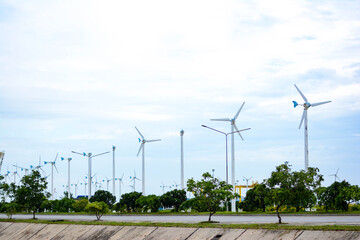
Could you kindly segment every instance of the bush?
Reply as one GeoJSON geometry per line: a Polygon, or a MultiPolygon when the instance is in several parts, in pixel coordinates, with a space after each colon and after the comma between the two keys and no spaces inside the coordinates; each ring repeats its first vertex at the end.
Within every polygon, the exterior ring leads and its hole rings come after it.
{"type": "Polygon", "coordinates": [[[89,203],[87,198],[82,198],[78,200],[76,200],[73,204],[73,208],[75,212],[84,212],[87,205],[89,203]]]}
{"type": "Polygon", "coordinates": [[[349,211],[360,211],[360,205],[358,204],[354,205],[350,205],[349,207],[349,211]]]}
{"type": "Polygon", "coordinates": [[[98,202],[94,201],[96,202],[88,203],[85,209],[85,211],[93,213],[95,213],[97,220],[99,221],[102,216],[109,211],[109,209],[108,205],[104,202],[98,202]]]}

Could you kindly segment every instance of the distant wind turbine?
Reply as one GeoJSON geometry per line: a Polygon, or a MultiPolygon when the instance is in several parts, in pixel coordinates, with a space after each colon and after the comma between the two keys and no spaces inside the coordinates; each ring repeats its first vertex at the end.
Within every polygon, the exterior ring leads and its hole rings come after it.
{"type": "Polygon", "coordinates": [[[141,137],[141,140],[139,137],[139,142],[141,142],[141,144],[138,152],[137,155],[137,157],[142,149],[142,193],[145,197],[145,143],[150,142],[162,141],[161,140],[161,139],[150,140],[146,140],[145,138],[137,128],[135,126],[135,128],[141,137]]]}
{"type": "Polygon", "coordinates": [[[58,156],[58,153],[57,153],[54,161],[50,162],[44,161],[44,163],[45,165],[49,163],[51,164],[51,200],[54,200],[54,193],[53,178],[54,177],[53,170],[54,166],[56,170],[59,173],[57,168],[55,164],[58,156]]]}
{"type": "MultiPolygon", "coordinates": [[[[210,120],[215,121],[223,121],[230,122],[231,126],[231,172],[231,177],[233,189],[234,192],[235,190],[235,143],[234,134],[235,130],[236,130],[241,139],[244,140],[238,128],[237,127],[235,122],[239,115],[245,103],[244,101],[243,103],[237,112],[232,119],[228,118],[212,119],[210,120]]],[[[237,200],[233,199],[231,201],[231,206],[232,212],[235,212],[236,210],[236,201],[237,200]]]]}
{"type": "Polygon", "coordinates": [[[336,183],[337,178],[340,182],[341,181],[337,174],[338,174],[339,170],[339,168],[338,168],[336,173],[335,174],[331,174],[328,176],[334,176],[335,180],[336,183]]]}
{"type": "Polygon", "coordinates": [[[122,181],[124,174],[124,172],[121,178],[115,178],[115,180],[119,180],[119,201],[121,198],[121,183],[123,186],[123,181],[122,181]]]}
{"type": "Polygon", "coordinates": [[[163,182],[162,181],[162,185],[160,186],[162,189],[164,195],[165,189],[166,188],[172,189],[171,188],[171,186],[165,186],[163,182]]]}
{"type": "MultiPolygon", "coordinates": [[[[310,104],[308,100],[296,85],[294,84],[295,87],[305,102],[302,105],[304,108],[303,114],[300,123],[299,128],[300,130],[303,120],[304,122],[304,140],[305,144],[304,148],[305,152],[305,170],[306,172],[309,166],[309,160],[308,141],[308,123],[307,110],[311,107],[313,107],[328,103],[332,102],[330,101],[329,101],[314,103],[310,104]]],[[[294,108],[298,106],[299,104],[295,101],[293,101],[294,107],[294,108]]]]}
{"type": "Polygon", "coordinates": [[[39,156],[39,165],[36,166],[30,165],[30,169],[32,170],[36,170],[40,172],[40,170],[45,174],[47,173],[41,168],[45,165],[41,165],[41,156],[39,156]]]}
{"type": "Polygon", "coordinates": [[[113,180],[112,179],[108,179],[105,175],[106,180],[102,179],[104,180],[101,181],[105,182],[106,181],[107,187],[107,191],[109,191],[109,182],[113,180]]]}
{"type": "MultiPolygon", "coordinates": [[[[68,199],[70,199],[70,161],[73,159],[71,158],[67,158],[68,162],[68,199]]],[[[61,158],[61,161],[65,160],[62,156],[61,158]]]]}
{"type": "Polygon", "coordinates": [[[92,166],[92,158],[95,157],[109,153],[109,151],[102,153],[94,155],[91,154],[93,153],[87,153],[89,154],[83,153],[81,153],[73,151],[71,152],[79,155],[86,156],[88,157],[88,177],[89,175],[88,182],[88,186],[89,184],[88,188],[89,192],[88,198],[90,201],[91,195],[91,180],[92,172],[91,174],[92,166]]]}
{"type": "Polygon", "coordinates": [[[130,182],[133,182],[133,186],[131,187],[133,187],[133,191],[135,192],[136,180],[140,181],[142,180],[136,177],[136,173],[134,169],[134,176],[132,176],[134,177],[130,176],[130,180],[131,178],[130,182]]]}

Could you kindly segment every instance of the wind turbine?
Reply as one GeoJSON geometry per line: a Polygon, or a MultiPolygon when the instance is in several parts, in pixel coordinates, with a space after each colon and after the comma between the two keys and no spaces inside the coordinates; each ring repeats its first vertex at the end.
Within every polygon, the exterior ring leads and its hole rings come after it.
{"type": "Polygon", "coordinates": [[[251,178],[252,180],[252,177],[248,178],[247,178],[244,176],[243,175],[245,182],[246,180],[246,194],[248,190],[248,182],[251,178]]]}
{"type": "MultiPolygon", "coordinates": [[[[86,189],[88,182],[86,182],[86,179],[83,179],[84,183],[84,190],[85,194],[84,196],[86,196],[87,190],[86,192],[87,187],[86,189]]],[[[79,183],[82,185],[83,183],[79,183]]],[[[85,176],[85,178],[86,178],[86,177],[85,176]]]]}
{"type": "Polygon", "coordinates": [[[105,175],[106,180],[104,180],[104,179],[101,181],[105,182],[106,181],[107,185],[107,191],[109,191],[109,182],[113,180],[112,179],[108,179],[105,175]]]}
{"type": "Polygon", "coordinates": [[[335,183],[337,178],[340,182],[341,181],[337,174],[338,174],[339,168],[338,168],[336,173],[334,174],[328,175],[330,176],[334,176],[335,180],[335,183]]]}
{"type": "Polygon", "coordinates": [[[31,169],[23,167],[17,165],[13,165],[13,166],[21,169],[21,171],[25,170],[25,175],[27,175],[29,170],[31,169]]]}
{"type": "Polygon", "coordinates": [[[174,180],[174,182],[173,186],[176,190],[179,185],[180,187],[180,184],[177,184],[174,180]]]}
{"type": "MultiPolygon", "coordinates": [[[[231,176],[232,174],[231,178],[233,187],[233,191],[235,191],[235,147],[234,130],[235,128],[237,132],[241,139],[244,140],[238,128],[237,127],[235,122],[239,115],[245,103],[244,101],[243,103],[235,115],[232,119],[228,118],[210,119],[213,121],[223,121],[230,122],[231,126],[231,176]]],[[[236,203],[235,199],[232,199],[231,202],[231,206],[232,212],[235,212],[236,210],[236,203]]]]}
{"type": "Polygon", "coordinates": [[[141,142],[141,144],[138,152],[137,155],[137,157],[142,149],[142,151],[142,185],[142,193],[145,197],[145,143],[150,142],[162,141],[161,140],[161,139],[150,140],[146,140],[145,138],[136,127],[135,128],[141,137],[141,140],[139,137],[139,142],[141,142]]]}
{"type": "Polygon", "coordinates": [[[20,178],[20,176],[17,171],[17,166],[16,169],[13,173],[12,171],[12,173],[14,177],[14,183],[16,186],[16,176],[19,176],[20,178]]]}
{"type": "Polygon", "coordinates": [[[51,164],[51,200],[55,199],[54,198],[54,194],[53,179],[54,176],[53,171],[54,166],[57,172],[58,173],[59,173],[57,168],[55,164],[58,156],[58,153],[57,153],[54,161],[50,162],[44,161],[44,163],[45,165],[49,163],[51,164]]]}
{"type": "Polygon", "coordinates": [[[121,178],[115,178],[115,180],[119,180],[119,201],[121,197],[121,183],[123,186],[123,181],[122,181],[124,174],[124,172],[121,178]]]}
{"type": "Polygon", "coordinates": [[[41,156],[39,156],[39,165],[36,166],[30,165],[30,169],[38,170],[40,173],[40,169],[45,175],[47,173],[41,168],[45,165],[41,165],[41,156]]]}
{"type": "MultiPolygon", "coordinates": [[[[112,177],[113,185],[112,183],[113,187],[112,192],[113,196],[115,196],[115,151],[116,147],[114,146],[112,146],[113,154],[113,179],[112,177]]],[[[108,188],[107,186],[107,190],[108,192],[108,188]]]]}
{"type": "Polygon", "coordinates": [[[79,155],[86,156],[88,157],[88,176],[89,176],[88,180],[88,184],[89,192],[88,198],[90,201],[91,193],[91,180],[92,176],[91,172],[92,158],[95,157],[109,153],[109,151],[102,153],[94,155],[91,154],[93,153],[87,153],[89,154],[83,153],[81,153],[73,151],[71,152],[79,155]]]}
{"type": "Polygon", "coordinates": [[[163,182],[162,181],[162,185],[160,187],[162,188],[163,192],[164,195],[164,189],[168,187],[170,190],[171,188],[171,186],[165,186],[163,182]]]}
{"type": "MultiPolygon", "coordinates": [[[[318,106],[324,104],[329,103],[332,101],[328,101],[315,103],[310,104],[308,100],[296,85],[294,84],[295,87],[305,102],[302,105],[304,108],[303,114],[300,123],[299,128],[300,130],[303,120],[304,122],[304,136],[305,148],[304,146],[305,154],[305,171],[307,171],[309,164],[309,160],[308,141],[308,123],[307,112],[308,108],[318,106]]],[[[294,107],[294,108],[299,105],[296,101],[293,101],[294,107]]]]}
{"type": "Polygon", "coordinates": [[[134,169],[134,177],[131,177],[130,175],[130,180],[131,178],[130,182],[134,181],[133,182],[133,187],[132,185],[133,188],[134,193],[135,191],[135,186],[136,180],[140,181],[142,180],[136,177],[136,173],[134,169]]]}
{"type": "MultiPolygon", "coordinates": [[[[68,160],[68,199],[70,199],[70,161],[73,159],[71,158],[66,159],[68,160]]],[[[65,160],[62,156],[61,158],[61,161],[65,160]]]]}
{"type": "Polygon", "coordinates": [[[79,181],[75,184],[71,184],[71,186],[74,185],[75,189],[75,193],[74,198],[76,199],[78,195],[77,194],[77,190],[79,182],[79,181]]]}

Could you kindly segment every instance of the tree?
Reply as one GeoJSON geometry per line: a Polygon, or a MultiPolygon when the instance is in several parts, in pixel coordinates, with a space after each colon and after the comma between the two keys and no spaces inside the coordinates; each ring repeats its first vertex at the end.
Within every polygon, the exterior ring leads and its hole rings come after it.
{"type": "Polygon", "coordinates": [[[261,184],[256,184],[253,189],[248,190],[246,194],[245,200],[240,203],[240,208],[242,208],[246,211],[254,211],[259,209],[265,212],[266,206],[270,204],[270,189],[263,183],[261,184]]]}
{"type": "Polygon", "coordinates": [[[91,197],[89,201],[90,202],[95,202],[95,201],[99,202],[103,201],[104,202],[110,207],[108,208],[112,208],[116,200],[116,197],[111,194],[110,192],[103,190],[99,190],[95,192],[94,196],[91,197]]]}
{"type": "Polygon", "coordinates": [[[142,193],[136,192],[130,192],[132,193],[127,193],[122,195],[121,197],[120,204],[119,208],[124,207],[129,211],[136,212],[140,209],[140,207],[137,203],[136,205],[136,200],[142,196],[142,193]]]}
{"type": "Polygon", "coordinates": [[[94,201],[96,202],[88,203],[88,204],[85,209],[85,211],[93,213],[95,213],[97,220],[99,221],[102,216],[109,211],[109,209],[108,205],[104,202],[100,202],[94,201]]]}
{"type": "Polygon", "coordinates": [[[179,211],[181,204],[187,200],[186,193],[186,191],[185,190],[181,190],[175,189],[171,191],[169,191],[167,192],[160,197],[161,204],[165,207],[173,207],[175,212],[179,212],[179,211]]]}
{"type": "Polygon", "coordinates": [[[235,197],[235,195],[232,191],[232,186],[228,184],[224,181],[220,181],[219,179],[213,177],[210,173],[207,172],[202,175],[203,179],[199,181],[194,181],[192,178],[187,181],[187,189],[189,192],[193,192],[195,197],[196,201],[205,207],[209,213],[209,217],[208,221],[211,222],[211,216],[216,213],[220,207],[220,203],[223,201],[227,201],[235,197]]]}
{"type": "Polygon", "coordinates": [[[40,209],[42,202],[46,200],[46,198],[50,196],[50,193],[44,192],[47,188],[47,183],[45,178],[40,175],[39,171],[32,171],[29,175],[25,175],[21,180],[21,186],[16,186],[13,182],[8,190],[9,194],[13,198],[13,202],[23,207],[29,211],[33,212],[33,219],[35,219],[35,214],[40,209]]]}
{"type": "Polygon", "coordinates": [[[149,195],[147,196],[142,196],[136,200],[136,204],[140,206],[143,210],[143,212],[147,212],[149,208],[151,211],[152,212],[158,212],[159,209],[161,205],[160,199],[161,198],[155,195],[149,195]]]}
{"type": "Polygon", "coordinates": [[[299,209],[302,207],[307,207],[311,204],[313,204],[314,199],[314,195],[313,193],[314,189],[318,188],[323,180],[323,175],[318,174],[319,170],[318,168],[313,168],[309,167],[307,171],[302,170],[299,172],[291,172],[291,167],[286,161],[285,163],[276,167],[276,171],[273,171],[270,178],[266,180],[266,184],[270,187],[270,194],[272,202],[276,205],[276,211],[280,224],[281,222],[281,218],[279,212],[279,208],[284,205],[295,206],[299,209]]]}
{"type": "Polygon", "coordinates": [[[84,212],[87,205],[89,203],[87,198],[82,198],[80,199],[75,201],[73,205],[73,208],[75,212],[84,212]]]}

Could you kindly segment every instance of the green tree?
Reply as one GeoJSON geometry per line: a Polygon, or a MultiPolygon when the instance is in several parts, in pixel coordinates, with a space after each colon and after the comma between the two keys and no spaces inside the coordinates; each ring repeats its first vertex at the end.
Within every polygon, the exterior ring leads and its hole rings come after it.
{"type": "Polygon", "coordinates": [[[220,203],[236,197],[232,190],[232,186],[228,184],[224,181],[220,181],[219,179],[213,177],[210,173],[207,172],[202,175],[203,179],[196,181],[191,178],[187,182],[187,189],[189,192],[193,192],[195,197],[196,201],[205,207],[209,213],[209,217],[208,221],[211,222],[211,216],[217,212],[220,207],[220,203]]]}
{"type": "Polygon", "coordinates": [[[87,205],[89,203],[87,198],[82,198],[78,200],[76,200],[73,204],[73,208],[75,212],[84,212],[87,205]]]}
{"type": "Polygon", "coordinates": [[[175,189],[171,191],[169,191],[167,192],[160,197],[161,204],[165,207],[173,207],[175,212],[179,212],[179,211],[181,204],[187,200],[186,193],[186,191],[185,190],[181,190],[175,189]]]}
{"type": "Polygon", "coordinates": [[[158,212],[159,209],[161,205],[160,199],[161,198],[155,195],[149,195],[147,196],[142,196],[136,200],[136,204],[140,206],[142,208],[143,212],[147,212],[149,208],[151,211],[152,212],[158,212]]]}
{"type": "Polygon", "coordinates": [[[12,219],[13,214],[15,214],[19,209],[19,208],[18,204],[11,202],[9,203],[5,203],[3,207],[3,208],[5,211],[5,212],[9,219],[12,219]]]}
{"type": "Polygon", "coordinates": [[[307,207],[311,204],[313,204],[314,198],[313,190],[319,187],[323,179],[322,175],[318,174],[319,169],[309,167],[307,173],[303,170],[299,172],[291,172],[291,167],[286,161],[285,163],[276,167],[276,171],[273,171],[270,178],[266,180],[266,184],[270,187],[270,194],[272,202],[276,205],[276,210],[279,221],[281,224],[281,218],[279,212],[280,207],[284,205],[295,206],[299,208],[303,207],[307,207]]]}
{"type": "Polygon", "coordinates": [[[112,208],[116,200],[116,197],[111,194],[110,192],[103,190],[99,190],[95,192],[94,196],[91,197],[89,201],[90,202],[95,202],[95,201],[99,202],[103,201],[104,202],[110,207],[108,208],[112,208]]]}
{"type": "Polygon", "coordinates": [[[245,197],[244,201],[240,202],[240,203],[239,207],[245,210],[246,211],[253,211],[260,210],[264,212],[265,212],[266,206],[267,206],[271,203],[270,198],[270,189],[266,186],[267,185],[263,183],[261,184],[256,184],[253,189],[248,190],[245,197]]]}
{"type": "Polygon", "coordinates": [[[90,203],[89,202],[85,209],[85,211],[90,212],[95,214],[98,221],[99,221],[101,217],[105,214],[109,212],[109,209],[108,205],[104,202],[95,202],[97,201],[90,203]]]}
{"type": "Polygon", "coordinates": [[[127,207],[125,208],[129,211],[135,212],[139,211],[140,207],[137,203],[136,205],[136,200],[142,196],[142,193],[137,192],[133,192],[124,194],[121,197],[120,204],[119,208],[120,206],[127,207]]]}
{"type": "Polygon", "coordinates": [[[20,181],[21,185],[17,186],[13,183],[11,184],[9,190],[8,188],[9,195],[13,198],[13,202],[23,207],[29,211],[33,212],[33,217],[35,220],[35,215],[39,210],[42,204],[50,194],[46,192],[47,187],[47,183],[45,178],[40,175],[39,171],[32,171],[29,175],[25,175],[20,181]]]}

